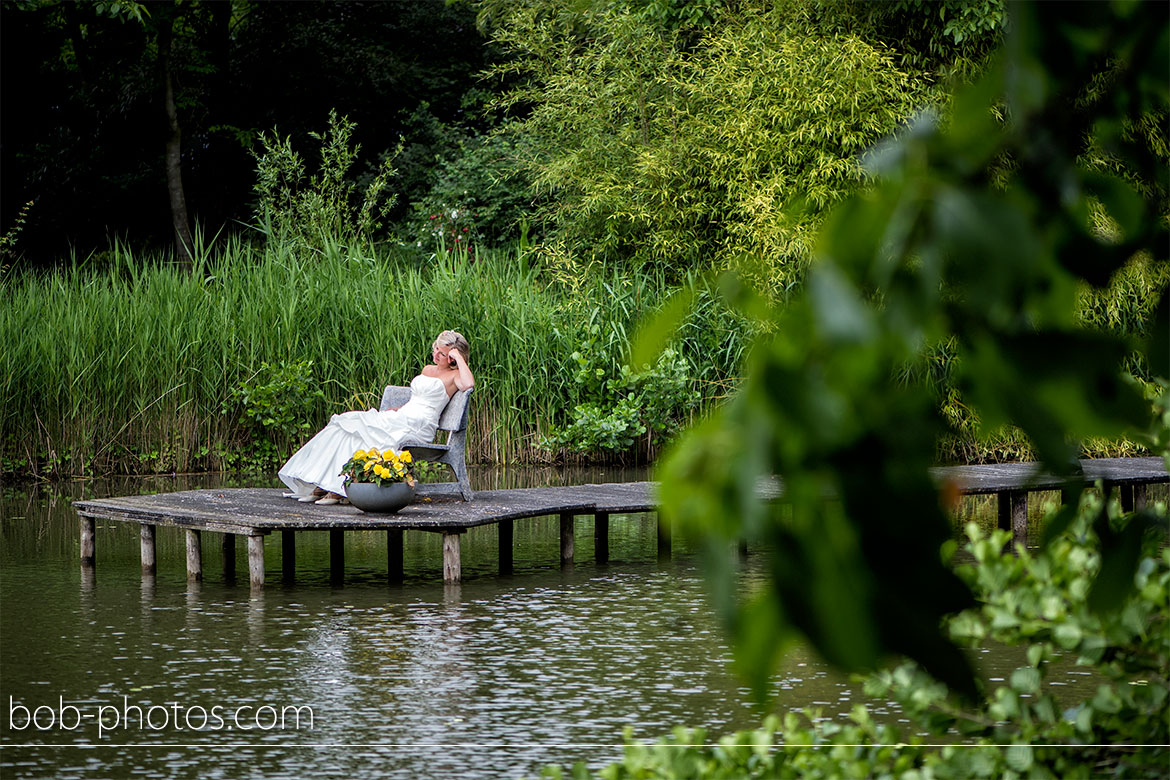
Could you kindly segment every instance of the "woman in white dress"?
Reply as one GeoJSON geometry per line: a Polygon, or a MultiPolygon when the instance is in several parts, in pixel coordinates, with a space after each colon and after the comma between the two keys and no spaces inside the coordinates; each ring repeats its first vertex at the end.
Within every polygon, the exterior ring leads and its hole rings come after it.
{"type": "Polygon", "coordinates": [[[467,364],[469,345],[462,335],[453,331],[442,331],[432,346],[432,364],[426,366],[412,381],[410,400],[400,408],[383,411],[352,411],[334,415],[326,426],[290,458],[277,473],[291,491],[285,495],[303,502],[334,504],[344,500],[345,490],[340,470],[356,451],[374,448],[380,450],[397,449],[407,441],[429,442],[433,438],[441,412],[454,392],[473,387],[475,380],[467,364]]]}

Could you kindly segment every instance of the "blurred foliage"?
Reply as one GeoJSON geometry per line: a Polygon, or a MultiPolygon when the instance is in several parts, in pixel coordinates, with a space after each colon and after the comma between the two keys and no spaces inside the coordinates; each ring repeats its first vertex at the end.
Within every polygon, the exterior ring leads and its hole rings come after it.
{"type": "MultiPolygon", "coordinates": [[[[893,656],[907,656],[941,682],[972,699],[977,695],[968,661],[941,628],[943,617],[971,606],[971,590],[941,563],[938,552],[950,530],[930,468],[947,427],[925,361],[942,346],[954,349],[956,389],[987,431],[1016,425],[1048,469],[1076,480],[1081,440],[1150,430],[1151,404],[1121,364],[1134,347],[1143,349],[1154,380],[1170,379],[1165,335],[1170,328],[1163,302],[1145,345],[1077,323],[1078,294],[1085,284],[1101,288],[1140,254],[1157,267],[1167,264],[1167,221],[1157,198],[1144,197],[1126,178],[1083,163],[1088,141],[1135,168],[1151,158],[1150,180],[1165,183],[1168,171],[1125,126],[1166,105],[1170,30],[1163,5],[1121,2],[1071,5],[1016,4],[1004,48],[979,81],[956,89],[947,125],[927,115],[866,159],[877,183],[839,206],[826,221],[802,296],[781,310],[732,279],[724,285],[731,301],[763,322],[740,390],[727,405],[691,432],[661,466],[663,513],[700,538],[719,609],[730,626],[739,663],[759,692],[786,644],[802,635],[827,661],[846,670],[869,670],[893,656]],[[738,539],[770,548],[768,587],[743,601],[727,546],[738,539]],[[786,504],[767,503],[756,492],[761,477],[783,477],[786,504]],[[1116,235],[1103,236],[1091,218],[1098,203],[1116,224],[1116,235]],[[1106,73],[1109,89],[1089,90],[1106,73]]],[[[1105,557],[1133,563],[1131,537],[1109,537],[1105,557]]],[[[1096,607],[1116,604],[1120,589],[1096,607]]]]}
{"type": "Polygon", "coordinates": [[[853,777],[946,778],[1161,778],[1170,757],[1164,738],[1170,726],[1170,650],[1167,639],[1170,617],[1170,550],[1164,547],[1167,507],[1123,516],[1117,503],[1087,495],[1074,521],[1046,548],[1034,553],[1018,547],[1016,556],[1003,554],[1011,533],[999,530],[986,535],[969,523],[964,551],[972,562],[957,566],[958,573],[973,590],[979,605],[946,620],[951,639],[972,648],[991,641],[1020,648],[1022,664],[1003,679],[984,685],[976,702],[963,702],[911,661],[866,677],[864,691],[886,710],[895,701],[909,725],[880,724],[865,703],[856,704],[847,723],[826,719],[819,709],[768,717],[761,729],[728,735],[713,741],[704,730],[679,728],[655,745],[639,744],[627,730],[625,758],[592,774],[582,763],[567,772],[556,766],[546,768],[543,777],[667,779],[853,777]],[[1099,549],[1099,533],[1113,531],[1137,530],[1140,561],[1126,572],[1132,587],[1113,609],[1101,613],[1091,607],[1094,584],[1108,565],[1099,549]],[[1074,663],[1095,677],[1096,691],[1077,702],[1055,694],[1053,663],[1074,663]]]}

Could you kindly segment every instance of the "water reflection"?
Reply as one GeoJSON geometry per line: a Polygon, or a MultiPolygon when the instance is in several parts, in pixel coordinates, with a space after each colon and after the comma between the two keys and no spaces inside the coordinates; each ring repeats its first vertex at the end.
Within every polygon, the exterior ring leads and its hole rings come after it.
{"type": "MultiPolygon", "coordinates": [[[[608,565],[597,566],[587,520],[578,528],[575,566],[561,568],[557,517],[515,522],[515,575],[498,576],[496,529],[476,528],[463,535],[463,584],[441,583],[441,538],[436,534],[405,535],[405,584],[387,584],[385,534],[355,532],[347,543],[346,586],[330,588],[327,534],[298,536],[296,583],[251,593],[246,576],[235,582],[218,576],[222,545],[206,545],[204,582],[186,582],[184,537],[179,529],[158,529],[156,575],[141,577],[137,528],[122,524],[99,524],[96,530],[101,578],[87,581],[77,563],[77,520],[69,504],[72,498],[210,486],[208,480],[175,478],[136,482],[80,483],[63,490],[6,491],[0,505],[0,681],[5,696],[32,706],[64,700],[89,711],[118,704],[241,709],[312,707],[312,729],[154,729],[132,726],[100,734],[92,723],[79,730],[32,732],[1,727],[0,773],[5,777],[304,777],[313,775],[487,777],[535,775],[543,763],[584,759],[596,765],[621,758],[621,729],[630,724],[640,739],[657,739],[679,723],[706,727],[712,735],[756,726],[763,714],[730,669],[731,658],[684,539],[675,538],[673,557],[659,561],[653,516],[612,515],[608,565]],[[98,745],[85,751],[35,747],[29,743],[98,745]],[[103,744],[159,744],[154,750],[112,749],[103,744]],[[300,748],[296,745],[347,744],[347,749],[300,748]],[[198,744],[197,751],[162,745],[198,744]]],[[[842,718],[864,696],[858,688],[799,647],[790,653],[772,683],[775,711],[818,706],[824,718],[842,718]]],[[[1004,681],[1024,661],[1020,651],[997,648],[978,655],[987,678],[1004,681]]],[[[1070,664],[1054,673],[1054,684],[1071,696],[1091,691],[1094,684],[1070,664]]],[[[754,549],[743,563],[747,588],[763,578],[767,556],[754,549]]],[[[877,702],[877,714],[898,721],[897,707],[877,702]]],[[[563,480],[602,481],[615,475],[577,475],[563,480]]],[[[269,555],[269,578],[272,583],[282,564],[269,555]]],[[[492,478],[519,481],[514,470],[492,478]]]]}

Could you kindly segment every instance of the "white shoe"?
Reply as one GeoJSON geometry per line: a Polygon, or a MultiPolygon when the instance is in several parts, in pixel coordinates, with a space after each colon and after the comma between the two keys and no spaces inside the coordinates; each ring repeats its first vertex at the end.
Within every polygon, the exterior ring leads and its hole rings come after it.
{"type": "Polygon", "coordinates": [[[339,504],[342,500],[340,497],[332,495],[328,495],[313,502],[317,505],[330,505],[339,504]]]}
{"type": "Polygon", "coordinates": [[[312,494],[297,497],[297,500],[302,503],[313,503],[317,501],[319,497],[312,494]]]}
{"type": "Polygon", "coordinates": [[[288,498],[299,499],[300,494],[293,492],[284,492],[281,497],[288,498]]]}

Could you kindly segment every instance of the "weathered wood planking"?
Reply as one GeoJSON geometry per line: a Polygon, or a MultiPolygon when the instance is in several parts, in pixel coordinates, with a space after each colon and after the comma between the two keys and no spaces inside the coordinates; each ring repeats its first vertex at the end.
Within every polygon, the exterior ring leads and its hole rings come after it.
{"type": "MultiPolygon", "coordinates": [[[[941,467],[930,470],[936,482],[950,481],[964,494],[987,494],[1020,491],[1058,490],[1068,486],[1065,480],[1044,471],[1040,464],[1027,462],[941,467]]],[[[1092,459],[1079,461],[1082,467],[1084,481],[1090,484],[1102,479],[1107,485],[1126,484],[1130,485],[1164,483],[1170,480],[1163,459],[1156,457],[1092,459]]]]}
{"type": "MultiPolygon", "coordinates": [[[[443,533],[444,579],[453,582],[460,580],[459,535],[472,527],[499,524],[500,572],[512,571],[512,523],[518,519],[556,515],[560,517],[561,563],[571,563],[575,550],[574,517],[588,513],[594,515],[595,554],[599,563],[607,562],[609,514],[656,511],[658,483],[640,482],[480,491],[470,503],[444,498],[440,486],[432,497],[410,505],[393,515],[371,515],[347,505],[318,506],[293,502],[276,489],[214,489],[80,501],[74,503],[81,520],[81,552],[83,569],[92,569],[95,560],[93,523],[96,518],[141,523],[143,573],[155,573],[154,527],[162,525],[186,528],[188,578],[202,578],[200,530],[247,536],[250,580],[254,588],[264,587],[264,536],[282,530],[282,569],[286,581],[292,578],[296,530],[329,530],[333,580],[342,579],[344,563],[344,530],[387,530],[388,575],[392,581],[402,579],[402,532],[409,529],[443,533]]],[[[1067,481],[1047,473],[1037,463],[1008,463],[934,468],[931,473],[937,483],[950,485],[963,494],[996,494],[999,498],[999,526],[1012,530],[1016,541],[1026,542],[1028,491],[1067,489],[1067,481]]],[[[1086,483],[1104,482],[1107,487],[1118,486],[1126,509],[1145,504],[1145,485],[1170,482],[1170,475],[1160,457],[1085,460],[1080,462],[1086,483]]],[[[783,497],[783,482],[769,479],[759,486],[760,497],[768,501],[783,497]]],[[[658,518],[658,555],[670,556],[670,528],[658,518]]],[[[225,568],[229,557],[225,540],[225,568]]]]}
{"type": "Polygon", "coordinates": [[[73,504],[81,516],[208,530],[246,535],[265,534],[275,530],[425,530],[464,529],[497,522],[564,513],[587,514],[603,510],[611,513],[652,511],[656,506],[652,496],[653,482],[479,491],[471,503],[441,499],[411,504],[393,515],[366,514],[350,505],[315,506],[283,498],[279,489],[216,489],[79,501],[73,504]]]}

